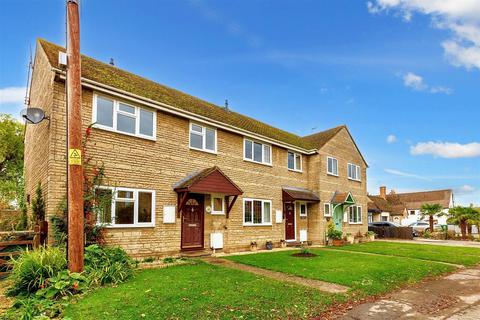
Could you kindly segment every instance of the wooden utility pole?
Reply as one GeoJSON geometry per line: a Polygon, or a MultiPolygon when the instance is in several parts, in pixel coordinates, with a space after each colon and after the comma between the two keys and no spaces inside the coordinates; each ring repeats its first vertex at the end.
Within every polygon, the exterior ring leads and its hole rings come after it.
{"type": "Polygon", "coordinates": [[[68,180],[68,269],[72,272],[79,272],[83,271],[84,259],[84,224],[83,201],[83,176],[82,153],[82,130],[81,107],[81,74],[80,41],[79,7],[78,0],[67,0],[67,76],[66,80],[67,92],[68,120],[67,127],[68,143],[68,172],[67,176],[68,180]]]}

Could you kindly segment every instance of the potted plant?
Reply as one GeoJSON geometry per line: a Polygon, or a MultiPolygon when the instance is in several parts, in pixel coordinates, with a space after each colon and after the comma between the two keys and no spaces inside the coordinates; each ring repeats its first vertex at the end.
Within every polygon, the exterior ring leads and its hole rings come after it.
{"type": "Polygon", "coordinates": [[[354,243],[357,244],[363,242],[363,236],[361,232],[359,231],[358,231],[354,238],[354,243]]]}
{"type": "Polygon", "coordinates": [[[333,247],[334,246],[342,246],[343,244],[342,235],[343,235],[341,231],[339,230],[329,230],[328,233],[328,238],[332,240],[333,247]]]}
{"type": "Polygon", "coordinates": [[[258,247],[257,246],[257,242],[253,241],[250,243],[250,251],[257,251],[258,247]]]}
{"type": "Polygon", "coordinates": [[[346,240],[348,243],[353,244],[354,242],[354,236],[350,233],[346,233],[346,240]]]}
{"type": "Polygon", "coordinates": [[[281,239],[280,242],[280,246],[283,248],[285,248],[287,245],[286,241],[283,239],[281,239]]]}
{"type": "Polygon", "coordinates": [[[374,241],[375,239],[375,233],[372,231],[367,231],[365,235],[367,237],[368,241],[374,241]]]}
{"type": "Polygon", "coordinates": [[[272,250],[273,248],[273,242],[271,241],[266,241],[266,249],[268,250],[272,250]]]}

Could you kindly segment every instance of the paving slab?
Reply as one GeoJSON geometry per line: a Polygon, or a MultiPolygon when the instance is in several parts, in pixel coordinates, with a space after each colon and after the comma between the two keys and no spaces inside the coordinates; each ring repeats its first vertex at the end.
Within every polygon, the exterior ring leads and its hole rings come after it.
{"type": "Polygon", "coordinates": [[[370,319],[374,320],[403,319],[456,320],[463,319],[467,320],[480,319],[480,267],[468,269],[461,269],[454,273],[437,279],[423,282],[406,289],[395,292],[385,296],[380,300],[359,305],[355,307],[342,316],[341,319],[348,320],[355,320],[370,319]]]}

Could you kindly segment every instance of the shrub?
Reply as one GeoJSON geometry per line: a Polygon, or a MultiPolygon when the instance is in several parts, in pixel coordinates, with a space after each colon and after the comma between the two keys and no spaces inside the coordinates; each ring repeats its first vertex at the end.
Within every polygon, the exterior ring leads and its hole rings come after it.
{"type": "Polygon", "coordinates": [[[45,288],[41,289],[36,292],[36,296],[43,297],[49,299],[54,299],[67,296],[73,295],[79,293],[83,291],[87,288],[87,281],[86,277],[79,273],[71,273],[67,270],[63,270],[55,276],[48,279],[45,283],[45,288]]]}
{"type": "Polygon", "coordinates": [[[34,250],[26,251],[17,258],[12,259],[13,269],[10,277],[14,282],[7,292],[8,295],[27,295],[35,292],[44,285],[46,280],[54,276],[66,267],[66,261],[65,252],[59,248],[51,247],[41,247],[34,250]]]}
{"type": "Polygon", "coordinates": [[[41,184],[39,181],[35,192],[36,196],[32,203],[32,210],[34,217],[34,221],[37,223],[45,220],[45,202],[43,196],[41,184]]]}
{"type": "Polygon", "coordinates": [[[90,245],[85,250],[85,274],[91,284],[97,285],[101,285],[109,283],[113,283],[116,284],[124,281],[133,275],[133,271],[136,265],[135,261],[127,255],[127,254],[123,249],[116,247],[102,247],[98,245],[90,245]]]}
{"type": "Polygon", "coordinates": [[[7,310],[2,319],[9,320],[41,320],[46,319],[57,318],[61,313],[64,305],[54,300],[50,300],[46,299],[38,298],[34,296],[30,296],[30,297],[17,300],[9,310],[7,310]]]}
{"type": "Polygon", "coordinates": [[[341,231],[340,230],[330,229],[329,228],[327,235],[329,239],[336,240],[341,240],[343,235],[341,231]]]}

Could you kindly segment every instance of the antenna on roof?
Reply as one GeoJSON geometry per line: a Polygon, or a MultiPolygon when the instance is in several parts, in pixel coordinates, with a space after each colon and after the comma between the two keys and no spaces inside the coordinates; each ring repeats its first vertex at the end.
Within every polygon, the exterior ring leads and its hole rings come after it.
{"type": "Polygon", "coordinates": [[[110,58],[109,64],[113,66],[115,66],[114,59],[112,58],[110,58]]]}
{"type": "Polygon", "coordinates": [[[31,44],[30,47],[30,52],[28,68],[27,75],[27,82],[25,95],[24,99],[24,103],[25,105],[29,105],[30,103],[30,89],[31,75],[31,71],[33,68],[32,51],[31,44]]]}
{"type": "Polygon", "coordinates": [[[229,111],[228,99],[225,99],[225,110],[228,111],[229,111]]]}

